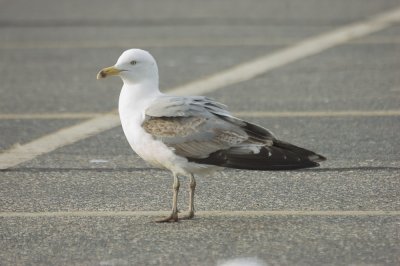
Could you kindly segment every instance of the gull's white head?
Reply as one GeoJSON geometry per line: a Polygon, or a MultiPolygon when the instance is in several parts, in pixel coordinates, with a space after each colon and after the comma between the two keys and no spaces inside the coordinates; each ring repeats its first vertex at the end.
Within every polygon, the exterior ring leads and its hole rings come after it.
{"type": "Polygon", "coordinates": [[[158,70],[156,62],[152,55],[148,52],[144,50],[138,49],[130,49],[123,52],[119,58],[114,66],[105,68],[100,71],[97,75],[97,79],[104,78],[108,76],[118,75],[122,78],[124,82],[132,84],[144,82],[146,81],[155,82],[158,84],[158,70]]]}

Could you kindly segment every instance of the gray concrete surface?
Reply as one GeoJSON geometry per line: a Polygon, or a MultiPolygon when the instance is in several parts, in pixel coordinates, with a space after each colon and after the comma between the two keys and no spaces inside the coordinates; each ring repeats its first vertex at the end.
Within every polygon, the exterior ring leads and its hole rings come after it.
{"type": "Polygon", "coordinates": [[[347,218],[339,217],[305,218],[293,217],[281,218],[273,217],[251,218],[216,218],[197,219],[193,222],[182,222],[178,224],[169,224],[155,225],[148,222],[148,218],[110,217],[106,218],[49,218],[44,222],[34,218],[8,219],[6,223],[14,226],[12,231],[8,228],[5,232],[10,237],[4,238],[8,245],[2,251],[9,255],[1,261],[5,264],[13,265],[20,264],[50,265],[215,265],[216,262],[239,256],[256,256],[272,265],[395,265],[398,258],[398,236],[392,233],[398,230],[399,218],[390,217],[347,218]]]}
{"type": "MultiPolygon", "coordinates": [[[[175,224],[154,224],[155,215],[113,216],[116,211],[162,211],[170,209],[171,177],[168,172],[152,168],[131,151],[119,127],[66,146],[0,173],[0,265],[216,265],[226,260],[241,257],[257,257],[269,265],[400,265],[400,259],[400,179],[400,115],[331,117],[245,117],[251,121],[266,126],[280,138],[311,149],[327,156],[329,160],[319,168],[289,172],[256,172],[226,170],[208,178],[198,178],[196,209],[200,211],[324,211],[351,212],[386,211],[392,214],[348,215],[236,215],[199,215],[192,221],[185,221],[175,224]],[[108,212],[111,216],[51,216],[59,211],[70,212],[108,212]],[[15,217],[12,213],[28,212],[26,217],[15,217]]],[[[154,54],[159,64],[162,88],[167,90],[294,44],[304,39],[400,6],[399,0],[302,1],[160,1],[29,1],[1,0],[0,5],[0,68],[2,73],[0,91],[0,149],[4,150],[77,123],[83,119],[5,119],[2,114],[102,113],[116,109],[121,81],[112,78],[99,83],[94,77],[100,68],[113,64],[124,49],[135,47],[147,49],[154,54]]],[[[229,105],[231,111],[376,111],[400,109],[400,55],[399,23],[389,28],[281,67],[253,79],[218,90],[208,95],[229,105]]],[[[186,208],[187,192],[185,179],[179,203],[183,212],[186,208]]]]}

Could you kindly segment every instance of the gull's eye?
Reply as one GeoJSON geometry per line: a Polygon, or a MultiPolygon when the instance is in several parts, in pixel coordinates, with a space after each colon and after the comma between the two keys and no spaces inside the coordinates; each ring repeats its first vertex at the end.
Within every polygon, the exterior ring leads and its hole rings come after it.
{"type": "Polygon", "coordinates": [[[134,65],[138,62],[134,60],[129,63],[132,65],[134,65]]]}

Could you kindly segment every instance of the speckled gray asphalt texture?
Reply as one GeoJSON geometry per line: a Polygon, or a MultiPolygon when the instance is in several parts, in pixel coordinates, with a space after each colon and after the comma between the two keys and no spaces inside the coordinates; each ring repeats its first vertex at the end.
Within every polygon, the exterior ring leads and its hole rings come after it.
{"type": "MultiPolygon", "coordinates": [[[[63,112],[107,112],[116,108],[121,81],[117,79],[95,80],[96,73],[101,68],[113,64],[124,49],[135,47],[149,50],[159,63],[162,89],[167,90],[294,44],[304,39],[400,6],[400,1],[391,0],[317,1],[312,0],[290,1],[225,0],[217,1],[111,1],[101,0],[92,2],[39,0],[35,1],[3,0],[0,11],[0,53],[1,85],[0,114],[58,113],[63,112]]],[[[224,216],[200,215],[193,220],[170,224],[153,224],[154,216],[44,216],[8,217],[2,215],[0,219],[0,265],[217,265],[229,259],[247,257],[258,258],[268,265],[400,265],[400,215],[372,215],[368,216],[334,215],[309,216],[299,215],[224,216]]],[[[250,121],[266,126],[280,138],[316,151],[329,158],[320,168],[277,172],[254,172],[228,169],[211,177],[198,178],[198,188],[196,192],[196,211],[400,211],[400,116],[301,117],[245,117],[250,121]]],[[[28,212],[33,213],[87,211],[164,211],[170,209],[172,179],[170,173],[154,168],[143,161],[130,149],[121,128],[117,127],[35,158],[14,168],[0,172],[0,213],[28,212]]],[[[281,67],[253,79],[218,90],[207,95],[227,104],[232,111],[362,111],[397,110],[400,106],[400,46],[399,41],[400,23],[386,29],[281,67]]],[[[0,149],[4,150],[83,121],[78,119],[0,119],[0,149]]],[[[184,180],[179,205],[182,212],[186,208],[188,195],[186,190],[187,180],[184,180]]]]}

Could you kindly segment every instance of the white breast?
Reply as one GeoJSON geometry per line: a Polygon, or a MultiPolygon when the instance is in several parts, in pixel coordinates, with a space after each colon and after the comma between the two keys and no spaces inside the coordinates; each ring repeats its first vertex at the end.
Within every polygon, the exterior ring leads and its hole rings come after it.
{"type": "Polygon", "coordinates": [[[166,168],[172,171],[182,172],[179,166],[187,159],[176,156],[170,148],[165,145],[160,141],[156,140],[142,128],[142,124],[145,118],[145,111],[157,95],[145,97],[142,95],[137,95],[138,91],[131,87],[123,87],[119,99],[119,113],[122,126],[125,135],[131,147],[141,158],[157,167],[166,168]]]}
{"type": "Polygon", "coordinates": [[[188,162],[187,159],[176,155],[173,150],[160,141],[155,139],[142,128],[142,124],[145,118],[145,111],[147,108],[159,94],[151,96],[143,97],[143,95],[137,95],[138,91],[131,88],[122,88],[119,100],[119,113],[122,126],[125,135],[132,149],[143,159],[156,167],[165,168],[175,173],[187,176],[191,173],[196,174],[207,174],[219,168],[219,167],[198,164],[188,162]]]}

